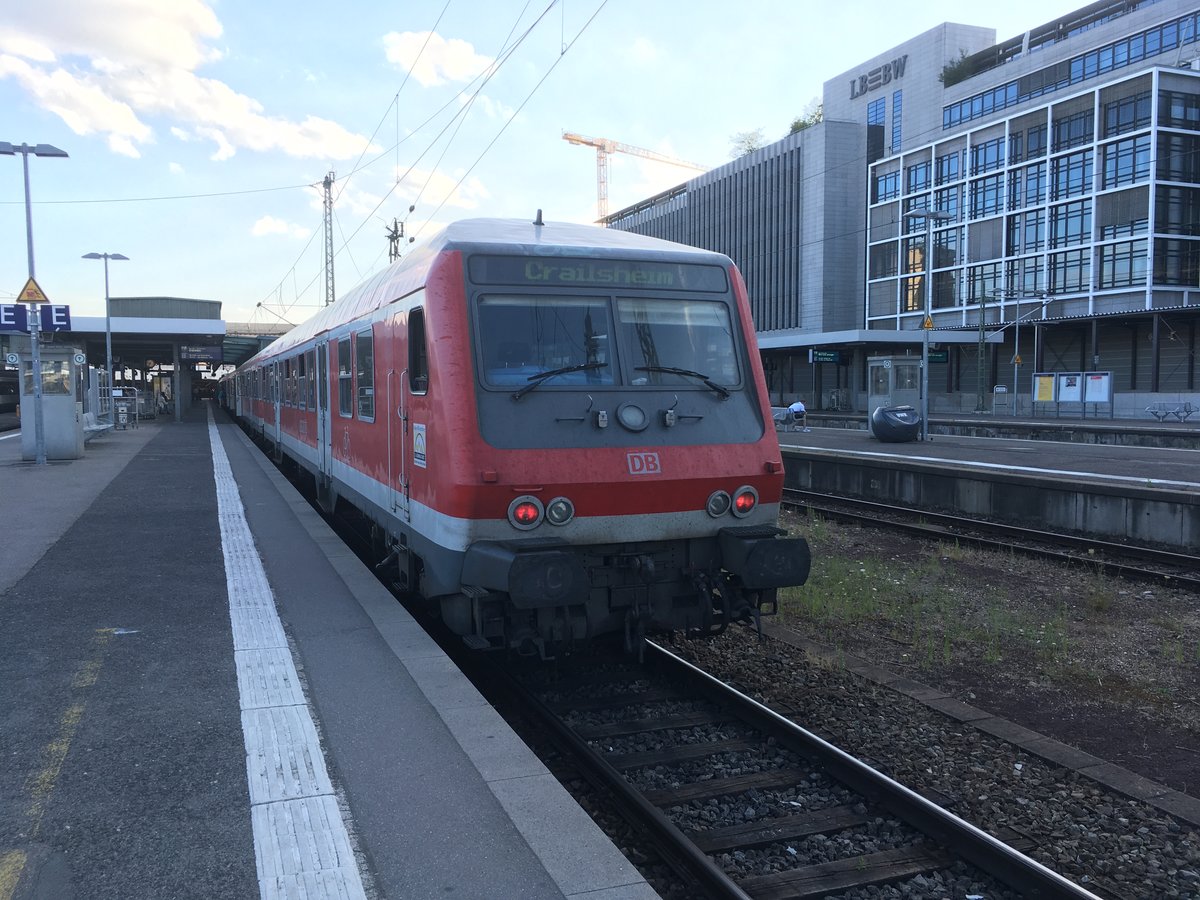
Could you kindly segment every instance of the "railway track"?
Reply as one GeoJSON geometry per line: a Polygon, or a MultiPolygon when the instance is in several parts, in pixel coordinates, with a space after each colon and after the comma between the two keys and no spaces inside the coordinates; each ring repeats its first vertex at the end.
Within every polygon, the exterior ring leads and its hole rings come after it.
{"type": "MultiPolygon", "coordinates": [[[[691,888],[704,897],[750,900],[797,900],[912,879],[994,897],[1096,898],[1024,854],[1035,842],[1014,832],[997,839],[944,809],[948,798],[921,796],[652,642],[646,642],[644,667],[627,660],[592,663],[565,675],[540,667],[519,680],[506,667],[489,667],[483,683],[500,690],[595,783],[614,799],[627,817],[651,836],[660,852],[691,888]]],[[[476,669],[482,663],[474,656],[466,664],[476,669]]]]}
{"type": "Polygon", "coordinates": [[[1200,590],[1200,570],[1194,557],[1175,552],[1051,532],[809,491],[785,489],[783,503],[785,507],[831,519],[886,528],[935,540],[1076,564],[1084,564],[1102,570],[1106,575],[1200,590]]]}

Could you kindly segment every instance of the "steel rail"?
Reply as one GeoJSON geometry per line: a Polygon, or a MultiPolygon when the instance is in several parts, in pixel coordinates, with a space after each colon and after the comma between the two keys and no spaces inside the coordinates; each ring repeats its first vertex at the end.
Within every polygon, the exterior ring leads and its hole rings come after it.
{"type": "Polygon", "coordinates": [[[1200,576],[1186,573],[1197,568],[1196,558],[1184,554],[1150,548],[1033,529],[847,497],[785,488],[783,504],[838,518],[901,530],[936,539],[951,539],[957,542],[986,549],[996,549],[1069,563],[1084,563],[1098,568],[1106,574],[1200,589],[1200,576]],[[1167,567],[1177,567],[1181,572],[1157,571],[1106,558],[1105,553],[1136,558],[1167,567]],[[889,514],[922,519],[920,523],[880,520],[879,514],[889,514]],[[1080,553],[1072,553],[1039,547],[1037,543],[1072,547],[1080,553]],[[1005,540],[961,532],[955,529],[995,533],[1011,539],[1005,540]],[[1011,543],[1012,539],[1030,543],[1011,543]],[[851,508],[840,510],[837,505],[851,508]]]}
{"type": "Polygon", "coordinates": [[[712,699],[731,708],[764,733],[772,734],[796,751],[823,764],[832,774],[854,789],[889,809],[905,821],[1006,884],[1037,900],[1101,900],[1097,896],[1010,847],[991,835],[868,766],[852,756],[655,643],[647,641],[647,662],[668,669],[674,674],[702,687],[712,699]]]}

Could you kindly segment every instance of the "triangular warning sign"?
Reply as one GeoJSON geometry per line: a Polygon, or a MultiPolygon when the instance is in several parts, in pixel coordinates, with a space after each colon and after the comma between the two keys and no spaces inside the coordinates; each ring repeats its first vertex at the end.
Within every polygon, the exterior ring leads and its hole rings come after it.
{"type": "Polygon", "coordinates": [[[933,327],[933,325],[931,317],[927,316],[924,320],[922,327],[927,330],[931,330],[933,327]]]}
{"type": "Polygon", "coordinates": [[[1015,355],[1013,359],[1013,363],[1016,365],[1020,365],[1022,363],[1022,359],[1019,355],[1015,355]]]}
{"type": "Polygon", "coordinates": [[[40,287],[31,276],[18,296],[18,302],[25,303],[49,303],[50,301],[40,287]]]}

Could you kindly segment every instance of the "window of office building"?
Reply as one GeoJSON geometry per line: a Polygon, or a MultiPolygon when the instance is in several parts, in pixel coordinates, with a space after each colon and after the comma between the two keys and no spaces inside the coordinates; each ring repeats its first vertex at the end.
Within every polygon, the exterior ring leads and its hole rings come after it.
{"type": "Polygon", "coordinates": [[[1044,124],[1029,127],[1025,129],[1016,128],[1009,137],[1009,164],[1015,164],[1045,156],[1047,149],[1046,135],[1048,127],[1044,124]]]}
{"type": "Polygon", "coordinates": [[[870,209],[870,233],[869,238],[872,242],[896,237],[899,232],[899,214],[898,203],[893,202],[870,209]]]}
{"type": "Polygon", "coordinates": [[[1200,131],[1200,95],[1170,90],[1161,90],[1159,96],[1159,126],[1161,127],[1200,131]]]}
{"type": "Polygon", "coordinates": [[[952,216],[954,221],[959,221],[961,214],[961,201],[963,189],[960,185],[955,187],[941,189],[934,192],[934,207],[937,211],[952,216]]]}
{"type": "Polygon", "coordinates": [[[1158,139],[1157,176],[1158,180],[1195,183],[1200,182],[1200,140],[1197,136],[1166,133],[1160,133],[1158,139]]]}
{"type": "Polygon", "coordinates": [[[881,202],[897,198],[900,193],[900,175],[898,171],[883,173],[877,173],[872,186],[872,203],[881,202]]]}
{"type": "Polygon", "coordinates": [[[958,265],[961,261],[960,257],[962,237],[962,229],[956,227],[934,232],[934,242],[933,255],[935,268],[941,268],[958,265]]]}
{"type": "Polygon", "coordinates": [[[900,151],[902,142],[902,91],[898,90],[893,92],[892,101],[892,120],[891,151],[895,153],[900,151]]]}
{"type": "Polygon", "coordinates": [[[923,271],[926,267],[925,262],[925,234],[916,237],[906,238],[901,242],[901,272],[905,274],[923,271]]]}
{"type": "Polygon", "coordinates": [[[1003,177],[1000,173],[971,181],[970,186],[970,218],[975,219],[998,213],[1002,208],[1003,198],[1003,177]]]}
{"type": "Polygon", "coordinates": [[[1020,255],[1039,251],[1045,247],[1045,211],[1035,210],[1008,216],[1007,222],[1006,255],[1020,255]]]}
{"type": "Polygon", "coordinates": [[[962,162],[964,151],[957,150],[937,157],[935,161],[935,181],[939,185],[959,179],[962,175],[962,162]]]}
{"type": "Polygon", "coordinates": [[[873,245],[870,250],[869,278],[874,279],[898,275],[898,244],[894,241],[889,241],[885,243],[873,245]]]}
{"type": "Polygon", "coordinates": [[[1055,206],[1050,210],[1049,247],[1056,248],[1090,242],[1092,234],[1092,223],[1091,200],[1084,200],[1055,206]]]}
{"type": "Polygon", "coordinates": [[[1149,134],[1106,145],[1102,150],[1103,164],[1103,188],[1111,188],[1147,180],[1150,173],[1150,156],[1151,142],[1149,134]]]}
{"type": "MultiPolygon", "coordinates": [[[[1156,191],[1155,215],[1156,219],[1155,228],[1157,232],[1183,235],[1200,236],[1200,189],[1189,187],[1170,185],[1159,185],[1156,191]]],[[[1145,194],[1143,190],[1141,212],[1143,224],[1147,215],[1145,194]]]]}
{"type": "Polygon", "coordinates": [[[1151,123],[1151,105],[1150,92],[1147,90],[1131,96],[1105,103],[1103,113],[1103,133],[1105,137],[1111,137],[1146,127],[1151,123]]]}
{"type": "Polygon", "coordinates": [[[935,272],[933,276],[933,287],[932,308],[937,309],[951,308],[959,305],[959,270],[935,272]]]}
{"type": "Polygon", "coordinates": [[[1046,198],[1047,166],[1045,162],[1010,171],[1008,178],[1009,189],[1008,202],[1008,209],[1015,210],[1043,203],[1046,198]]]}
{"type": "Polygon", "coordinates": [[[912,312],[924,310],[924,275],[918,275],[901,279],[901,312],[912,312]]]}
{"type": "Polygon", "coordinates": [[[970,151],[971,159],[971,165],[970,170],[972,175],[982,174],[1000,167],[1004,164],[1004,137],[1001,136],[972,147],[970,151]]]}
{"type": "Polygon", "coordinates": [[[1053,120],[1053,151],[1057,152],[1092,142],[1094,135],[1094,113],[1092,109],[1088,109],[1053,120]]]}
{"type": "MultiPolygon", "coordinates": [[[[1095,216],[1098,234],[1100,240],[1147,233],[1149,226],[1148,204],[1149,194],[1148,188],[1144,187],[1097,196],[1095,200],[1095,216]]],[[[1160,199],[1163,191],[1171,189],[1160,189],[1160,199]]],[[[1160,232],[1167,229],[1159,227],[1160,232]]],[[[1160,217],[1163,210],[1159,207],[1160,217]]]]}
{"type": "Polygon", "coordinates": [[[867,107],[867,117],[866,122],[868,126],[877,125],[884,125],[886,117],[886,98],[882,97],[870,102],[867,107]]]}
{"type": "Polygon", "coordinates": [[[1021,295],[1034,295],[1044,288],[1044,280],[1042,266],[1042,258],[1039,256],[1010,260],[1006,263],[1007,277],[1007,287],[1010,292],[1021,295]]]}
{"type": "Polygon", "coordinates": [[[985,299],[989,300],[999,294],[1002,287],[1002,264],[998,262],[982,265],[969,267],[967,275],[968,280],[966,301],[970,303],[979,303],[985,299]]]}
{"type": "Polygon", "coordinates": [[[1100,246],[1098,250],[1098,289],[1127,287],[1146,284],[1147,270],[1147,239],[1138,240],[1100,246]]]}
{"type": "Polygon", "coordinates": [[[1059,200],[1089,192],[1092,188],[1093,162],[1091,149],[1055,159],[1052,163],[1052,177],[1051,200],[1059,200]]]}
{"type": "Polygon", "coordinates": [[[1049,289],[1051,293],[1059,293],[1083,291],[1090,288],[1091,249],[1079,249],[1049,255],[1049,289]]]}
{"type": "Polygon", "coordinates": [[[927,161],[905,167],[905,192],[910,194],[929,189],[930,185],[931,169],[931,163],[927,161]]]}
{"type": "Polygon", "coordinates": [[[1200,283],[1200,241],[1180,239],[1156,239],[1154,243],[1154,284],[1193,286],[1200,283]]]}

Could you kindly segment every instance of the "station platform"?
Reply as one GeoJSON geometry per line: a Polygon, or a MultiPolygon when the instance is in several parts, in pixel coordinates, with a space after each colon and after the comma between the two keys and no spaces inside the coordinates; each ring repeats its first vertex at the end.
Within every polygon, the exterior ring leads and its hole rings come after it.
{"type": "Polygon", "coordinates": [[[202,404],[178,422],[160,420],[94,439],[81,459],[37,465],[21,461],[19,431],[0,435],[0,499],[6,535],[0,547],[0,868],[0,899],[218,897],[572,898],[638,900],[658,895],[400,606],[226,417],[202,404]]]}
{"type": "MultiPolygon", "coordinates": [[[[810,431],[779,431],[787,487],[932,512],[990,519],[995,522],[1189,554],[1200,545],[1200,429],[1153,426],[1152,431],[1170,431],[1171,443],[1048,439],[1038,423],[1009,420],[999,424],[985,418],[970,419],[960,426],[953,420],[931,419],[929,439],[904,442],[881,442],[847,418],[832,426],[826,418],[809,416],[810,431]],[[1003,424],[1005,436],[978,436],[1003,424]]],[[[1075,429],[1093,426],[1074,424],[1075,429]]]]}
{"type": "Polygon", "coordinates": [[[1011,474],[1048,475],[1073,481],[1145,486],[1159,484],[1190,493],[1200,493],[1200,424],[1160,425],[1117,421],[1056,423],[1051,430],[1045,421],[983,416],[968,418],[931,418],[929,440],[894,443],[880,442],[866,431],[865,416],[835,418],[809,415],[810,432],[778,431],[780,445],[789,450],[829,451],[848,455],[881,456],[901,461],[916,461],[1011,474]],[[1111,432],[1141,436],[1141,441],[1102,439],[1111,432]],[[1157,444],[1146,439],[1152,436],[1160,438],[1157,444]]]}

